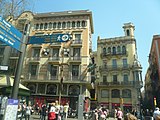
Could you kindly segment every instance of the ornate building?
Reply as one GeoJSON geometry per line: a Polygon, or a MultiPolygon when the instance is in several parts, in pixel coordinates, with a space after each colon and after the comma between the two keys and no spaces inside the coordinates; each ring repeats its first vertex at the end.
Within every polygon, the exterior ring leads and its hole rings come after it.
{"type": "Polygon", "coordinates": [[[160,35],[154,35],[152,41],[151,47],[149,55],[149,61],[148,59],[149,65],[149,67],[146,74],[145,81],[145,102],[144,100],[146,108],[150,108],[152,109],[156,106],[154,102],[155,99],[157,105],[159,106],[160,104],[160,94],[159,96],[160,92],[159,93],[160,89],[160,65],[159,61],[160,61],[159,57],[160,49],[160,35]]]}
{"type": "Polygon", "coordinates": [[[32,37],[38,38],[34,44],[28,44],[27,47],[23,70],[23,76],[22,83],[26,85],[31,91],[31,95],[29,100],[34,103],[52,102],[58,100],[63,104],[69,102],[71,108],[77,109],[77,104],[79,95],[84,95],[86,106],[85,104],[86,109],[89,108],[89,103],[91,84],[91,78],[90,73],[86,71],[87,68],[91,60],[90,55],[92,48],[92,35],[94,31],[93,28],[92,12],[88,10],[81,10],[79,11],[67,11],[61,12],[39,13],[35,14],[30,12],[24,12],[16,19],[14,23],[19,30],[23,30],[24,23],[27,21],[31,23],[30,35],[31,39],[32,37]],[[49,40],[50,35],[55,35],[58,34],[67,34],[71,35],[70,41],[66,42],[58,42],[54,40],[50,43],[44,43],[40,44],[38,42],[41,38],[45,38],[45,41],[49,40]]]}
{"type": "Polygon", "coordinates": [[[99,78],[97,81],[97,101],[99,104],[103,104],[105,106],[110,110],[112,110],[117,107],[121,107],[125,112],[128,108],[130,110],[133,108],[140,109],[140,90],[142,86],[142,78],[141,74],[142,70],[141,64],[139,63],[137,53],[136,40],[134,34],[135,26],[131,23],[125,23],[123,27],[125,35],[120,37],[108,38],[103,39],[99,37],[98,36],[97,45],[97,65],[99,68],[98,74],[99,78]]]}

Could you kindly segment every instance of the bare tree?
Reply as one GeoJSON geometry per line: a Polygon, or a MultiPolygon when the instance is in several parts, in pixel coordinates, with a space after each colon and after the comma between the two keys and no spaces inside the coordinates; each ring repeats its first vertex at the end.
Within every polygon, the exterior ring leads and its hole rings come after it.
{"type": "Polygon", "coordinates": [[[19,15],[24,11],[28,9],[29,9],[29,5],[31,1],[29,0],[0,0],[0,15],[4,17],[5,18],[9,16],[12,16],[13,18],[19,15]]]}

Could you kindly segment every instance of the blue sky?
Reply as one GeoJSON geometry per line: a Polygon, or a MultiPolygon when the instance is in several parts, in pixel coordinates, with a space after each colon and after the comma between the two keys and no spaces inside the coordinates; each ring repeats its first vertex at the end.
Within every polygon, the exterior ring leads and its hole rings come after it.
{"type": "Polygon", "coordinates": [[[142,75],[143,75],[143,79],[144,81],[145,74],[148,67],[148,56],[150,51],[152,39],[154,34],[160,34],[160,1],[158,0],[34,0],[34,4],[33,11],[38,13],[49,12],[56,12],[72,10],[85,10],[90,9],[88,10],[92,11],[93,17],[94,33],[92,37],[93,41],[93,50],[96,50],[97,46],[97,37],[100,36],[100,38],[106,38],[122,36],[124,35],[123,29],[122,27],[124,23],[131,22],[135,25],[135,37],[137,42],[138,58],[143,68],[142,75]]]}

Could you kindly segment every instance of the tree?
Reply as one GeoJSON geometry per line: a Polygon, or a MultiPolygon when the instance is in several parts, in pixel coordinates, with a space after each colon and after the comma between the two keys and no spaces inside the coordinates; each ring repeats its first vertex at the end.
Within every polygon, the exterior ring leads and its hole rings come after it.
{"type": "Polygon", "coordinates": [[[0,4],[1,2],[0,7],[0,16],[4,17],[2,18],[7,18],[8,16],[12,16],[12,18],[16,17],[26,10],[29,9],[29,4],[32,2],[29,0],[0,0],[0,4]]]}

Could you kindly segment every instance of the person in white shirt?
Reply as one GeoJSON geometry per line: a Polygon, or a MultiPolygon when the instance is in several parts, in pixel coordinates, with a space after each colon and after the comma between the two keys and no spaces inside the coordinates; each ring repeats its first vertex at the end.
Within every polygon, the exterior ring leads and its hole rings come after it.
{"type": "Polygon", "coordinates": [[[153,118],[156,120],[160,120],[160,112],[158,107],[156,107],[153,114],[153,118]]]}

